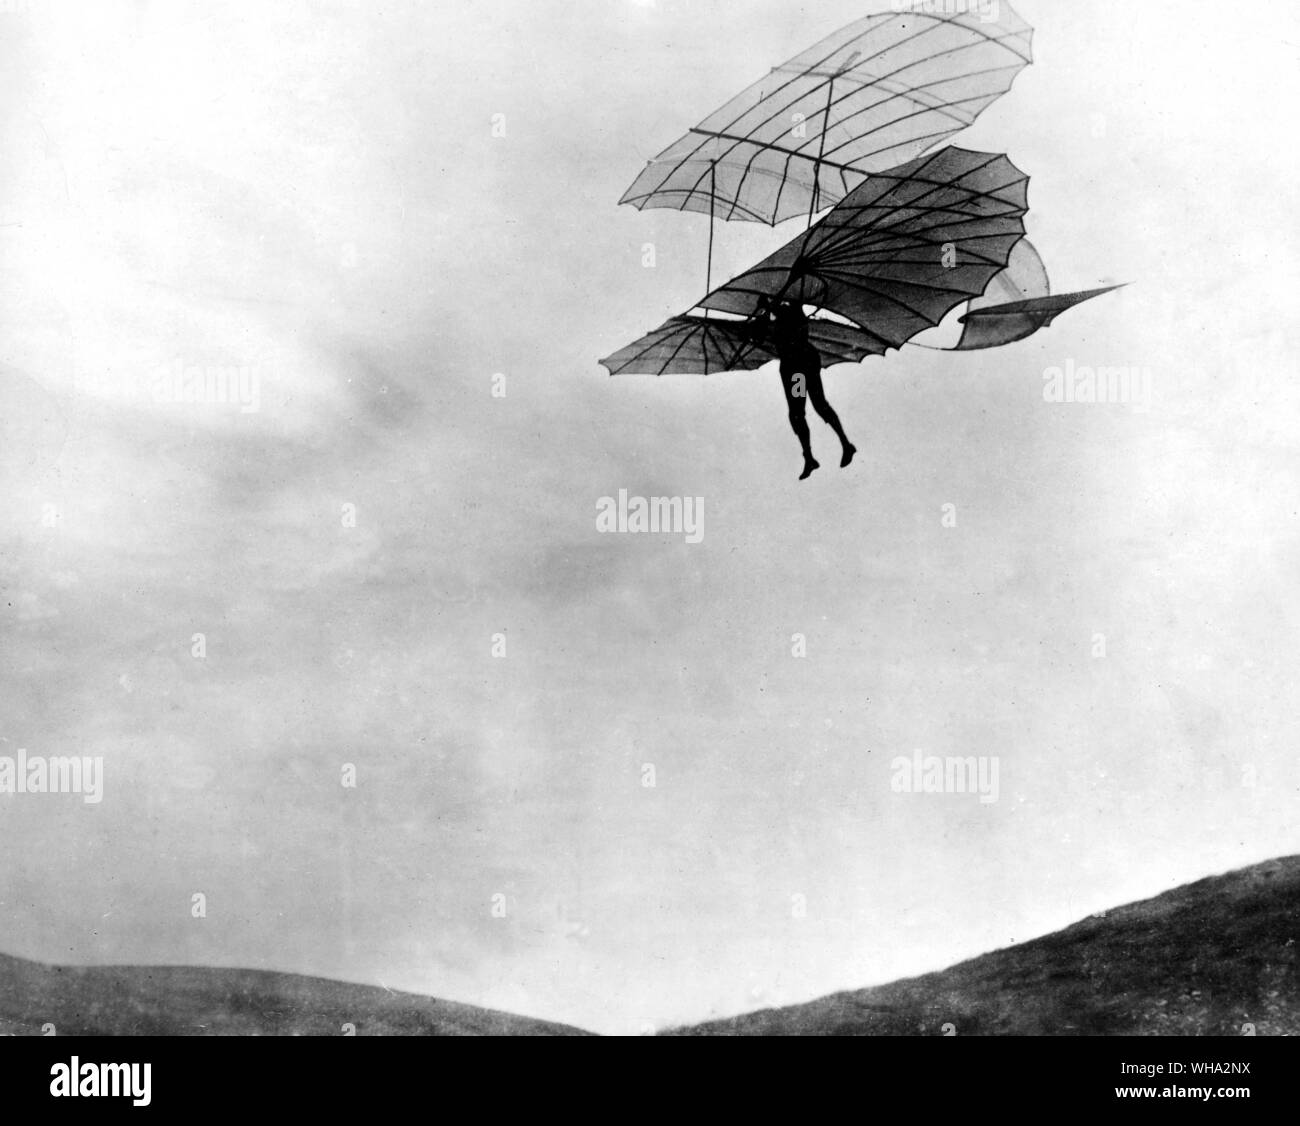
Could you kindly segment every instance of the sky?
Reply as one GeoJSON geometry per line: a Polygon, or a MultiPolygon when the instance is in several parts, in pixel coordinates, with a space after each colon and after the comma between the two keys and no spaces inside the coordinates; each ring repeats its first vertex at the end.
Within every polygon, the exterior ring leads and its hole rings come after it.
{"type": "MultiPolygon", "coordinates": [[[[1008,155],[1032,176],[1027,227],[1060,292],[1131,282],[1022,344],[983,354],[908,350],[828,372],[827,391],[861,452],[850,472],[833,468],[834,437],[813,421],[826,469],[804,484],[776,373],[613,379],[596,362],[704,295],[707,218],[616,206],[645,162],[769,68],[879,5],[857,2],[534,0],[527,3],[29,1],[0,11],[0,756],[102,757],[104,796],[0,793],[0,951],[53,963],[241,965],[379,984],[622,1034],[799,1001],[940,968],[1213,873],[1298,851],[1294,660],[1300,617],[1300,399],[1295,378],[1300,249],[1284,114],[1299,96],[1300,15],[1286,4],[1246,21],[1207,1],[1019,0],[1015,9],[1036,28],[1035,65],[956,144],[1008,155]],[[628,496],[702,498],[703,539],[599,532],[598,504],[628,496]],[[1047,403],[1043,373],[1069,364],[1149,371],[1149,404],[1047,403]],[[917,753],[997,762],[998,795],[896,792],[894,762],[917,753]],[[242,402],[163,402],[160,376],[194,368],[242,370],[242,402]]],[[[795,232],[734,223],[718,229],[714,278],[742,271],[795,232]]]]}

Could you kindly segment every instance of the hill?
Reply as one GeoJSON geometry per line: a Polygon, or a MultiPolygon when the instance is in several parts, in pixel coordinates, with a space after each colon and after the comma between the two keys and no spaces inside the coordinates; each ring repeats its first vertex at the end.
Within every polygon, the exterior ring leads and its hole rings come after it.
{"type": "MultiPolygon", "coordinates": [[[[883,986],[836,994],[813,1002],[670,1030],[666,1035],[944,1035],[946,1026],[957,1035],[1241,1035],[1248,1025],[1260,1036],[1300,1034],[1300,856],[1205,880],[1083,921],[1056,934],[973,959],[943,971],[883,986]]],[[[587,1035],[572,1027],[389,990],[281,973],[189,967],[59,967],[0,955],[0,1033],[38,1035],[48,1022],[62,1035],[341,1035],[348,1024],[360,1035],[587,1035]]]]}
{"type": "Polygon", "coordinates": [[[670,1035],[943,1035],[946,1024],[958,1035],[1242,1035],[1245,1025],[1254,1025],[1257,1035],[1300,1035],[1300,856],[1210,879],[1086,920],[1059,933],[968,961],[944,971],[879,987],[841,993],[808,1003],[672,1030],[670,1035]]]}
{"type": "Polygon", "coordinates": [[[58,1034],[115,1036],[256,1035],[344,1035],[344,1025],[354,1025],[356,1035],[509,1036],[584,1035],[571,1027],[384,989],[281,973],[188,967],[162,968],[49,966],[0,955],[0,1033],[39,1035],[45,1022],[54,1024],[58,1034]]]}

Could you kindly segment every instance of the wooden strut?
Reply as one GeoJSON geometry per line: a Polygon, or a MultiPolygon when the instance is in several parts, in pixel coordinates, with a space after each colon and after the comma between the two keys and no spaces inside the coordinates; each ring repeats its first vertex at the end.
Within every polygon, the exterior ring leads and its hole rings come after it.
{"type": "Polygon", "coordinates": [[[814,181],[807,226],[810,231],[816,212],[820,194],[820,171],[825,155],[827,135],[831,124],[831,111],[833,107],[833,102],[835,78],[831,77],[828,86],[828,96],[824,122],[821,134],[818,157],[814,167],[814,181]]]}
{"type": "MultiPolygon", "coordinates": [[[[712,290],[711,282],[714,244],[716,197],[716,160],[710,164],[710,216],[708,259],[706,279],[706,297],[712,290]]],[[[705,319],[709,319],[709,311],[706,306],[705,313],[705,319]]]]}

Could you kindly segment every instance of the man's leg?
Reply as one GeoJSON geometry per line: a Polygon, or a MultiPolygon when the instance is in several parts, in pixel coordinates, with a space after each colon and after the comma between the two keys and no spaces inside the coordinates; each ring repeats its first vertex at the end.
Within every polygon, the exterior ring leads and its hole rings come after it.
{"type": "Polygon", "coordinates": [[[847,437],[838,416],[826,398],[820,372],[818,371],[813,375],[808,377],[808,395],[816,412],[833,430],[841,442],[843,450],[842,468],[850,465],[857,451],[847,437]]]}
{"type": "Polygon", "coordinates": [[[813,457],[810,431],[806,418],[807,390],[807,381],[804,375],[782,368],[782,381],[787,403],[790,424],[800,442],[806,464],[800,480],[807,479],[819,466],[813,457]]]}

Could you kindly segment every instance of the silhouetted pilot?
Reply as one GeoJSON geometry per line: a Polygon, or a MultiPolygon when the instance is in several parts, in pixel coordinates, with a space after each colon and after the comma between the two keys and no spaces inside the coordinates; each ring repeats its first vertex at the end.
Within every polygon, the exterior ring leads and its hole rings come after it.
{"type": "Polygon", "coordinates": [[[767,338],[779,359],[783,386],[788,406],[790,423],[801,444],[806,466],[799,480],[806,480],[819,466],[812,453],[810,432],[806,418],[806,407],[809,399],[817,413],[836,433],[843,447],[842,468],[850,466],[857,451],[847,438],[837,414],[826,399],[821,376],[821,356],[809,339],[809,320],[801,306],[793,302],[783,301],[773,306],[763,299],[755,315],[765,328],[767,338]]]}

